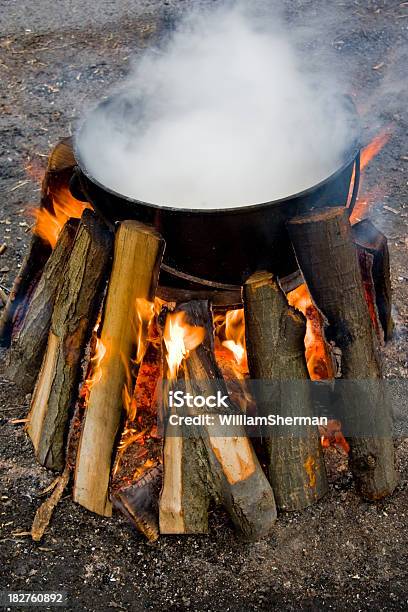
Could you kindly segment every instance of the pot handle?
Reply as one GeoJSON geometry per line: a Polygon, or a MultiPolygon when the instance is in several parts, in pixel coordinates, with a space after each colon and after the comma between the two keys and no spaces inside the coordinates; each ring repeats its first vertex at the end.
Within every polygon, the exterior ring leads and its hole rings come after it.
{"type": "Polygon", "coordinates": [[[350,201],[348,205],[349,217],[350,217],[352,213],[357,200],[358,193],[359,189],[361,172],[360,160],[361,156],[360,151],[359,151],[355,159],[354,164],[354,181],[352,193],[350,201]]]}

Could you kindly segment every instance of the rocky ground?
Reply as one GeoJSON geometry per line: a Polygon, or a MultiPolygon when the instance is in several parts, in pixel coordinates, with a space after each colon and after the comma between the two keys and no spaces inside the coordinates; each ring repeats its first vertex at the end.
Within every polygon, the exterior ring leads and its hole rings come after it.
{"type": "MultiPolygon", "coordinates": [[[[100,610],[117,609],[136,610],[295,610],[300,609],[407,610],[407,553],[408,513],[407,508],[408,440],[401,437],[396,444],[401,483],[393,497],[374,505],[358,499],[348,472],[332,470],[330,493],[320,503],[301,513],[281,515],[271,538],[251,545],[236,541],[227,518],[218,511],[212,515],[210,537],[164,537],[150,546],[117,515],[110,519],[97,518],[72,502],[68,493],[60,502],[48,532],[39,545],[20,533],[29,530],[42,491],[54,477],[36,464],[22,424],[14,422],[27,415],[27,401],[7,380],[0,380],[1,590],[67,591],[69,600],[66,610],[100,610]]],[[[102,0],[91,3],[41,0],[0,0],[0,97],[2,138],[0,152],[0,243],[7,247],[0,257],[0,287],[7,293],[27,247],[30,220],[26,209],[38,200],[41,173],[49,150],[60,137],[71,132],[82,111],[102,97],[126,73],[133,58],[167,31],[176,16],[191,6],[217,4],[213,2],[127,0],[116,4],[102,0]]],[[[290,26],[302,35],[312,27],[315,34],[309,53],[330,58],[335,69],[343,72],[362,115],[366,141],[384,125],[391,135],[389,142],[370,165],[364,177],[363,192],[371,195],[370,215],[388,237],[391,250],[396,329],[395,336],[383,352],[387,377],[408,379],[408,275],[407,271],[408,165],[406,78],[408,18],[407,3],[391,1],[352,1],[297,0],[279,3],[290,26]]]]}

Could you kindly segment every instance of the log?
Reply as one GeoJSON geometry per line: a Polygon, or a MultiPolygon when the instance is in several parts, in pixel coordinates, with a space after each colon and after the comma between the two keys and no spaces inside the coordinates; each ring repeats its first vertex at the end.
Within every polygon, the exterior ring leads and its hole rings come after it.
{"type": "Polygon", "coordinates": [[[157,540],[159,536],[159,497],[162,484],[162,465],[157,465],[149,470],[134,483],[118,491],[113,495],[112,500],[113,506],[117,509],[142,533],[151,541],[157,540]]]}
{"type": "Polygon", "coordinates": [[[42,362],[47,342],[55,299],[65,274],[66,265],[70,255],[78,224],[77,220],[71,219],[66,224],[60,236],[57,244],[46,263],[40,279],[37,284],[29,303],[21,328],[13,338],[9,355],[7,368],[5,373],[6,377],[12,380],[26,393],[32,393],[42,362]]]}
{"type": "Polygon", "coordinates": [[[102,375],[99,381],[91,389],[79,446],[75,473],[74,500],[93,512],[106,516],[111,516],[112,506],[109,497],[109,483],[114,446],[121,419],[123,406],[122,393],[127,380],[126,366],[137,353],[137,337],[140,330],[140,342],[145,344],[145,330],[141,330],[135,320],[135,303],[138,298],[153,301],[157,284],[160,266],[164,248],[164,241],[155,231],[135,221],[124,221],[120,226],[116,236],[113,268],[110,280],[102,324],[101,341],[107,350],[100,366],[102,375]]]}
{"type": "Polygon", "coordinates": [[[379,499],[393,492],[398,480],[395,468],[394,447],[392,437],[392,417],[389,405],[384,401],[378,345],[365,299],[358,259],[346,210],[342,208],[318,209],[293,219],[287,225],[299,265],[314,301],[327,320],[326,337],[337,345],[342,353],[342,378],[353,383],[339,382],[339,392],[342,399],[342,414],[340,418],[350,432],[346,439],[350,445],[350,464],[357,490],[368,500],[379,499]],[[375,384],[366,384],[371,380],[375,384]]]}
{"type": "Polygon", "coordinates": [[[375,287],[373,277],[373,264],[374,260],[373,255],[363,248],[361,248],[356,244],[358,258],[364,291],[365,298],[367,305],[371,321],[376,333],[380,345],[384,345],[384,332],[380,321],[378,309],[376,303],[375,287]]]}
{"type": "Polygon", "coordinates": [[[81,362],[99,311],[111,256],[112,236],[102,221],[92,211],[86,210],[83,214],[54,308],[47,348],[31,404],[28,431],[35,447],[37,458],[42,465],[55,470],[63,470],[65,463],[65,445],[69,420],[71,416],[76,402],[81,371],[81,362]]]}
{"type": "MultiPolygon", "coordinates": [[[[272,489],[259,463],[252,446],[246,435],[243,425],[228,426],[222,425],[218,419],[214,417],[214,424],[202,426],[184,433],[183,440],[188,436],[194,445],[194,456],[196,477],[206,493],[204,500],[212,498],[226,508],[241,537],[248,540],[258,539],[269,534],[276,519],[276,507],[272,489]]],[[[204,327],[206,334],[203,343],[189,353],[184,365],[185,390],[192,395],[217,395],[218,390],[224,396],[228,396],[226,386],[214,356],[214,346],[212,316],[208,301],[194,301],[178,305],[177,310],[186,312],[188,324],[204,327]]],[[[188,416],[196,416],[198,413],[217,416],[217,410],[208,408],[198,409],[186,408],[188,416]]],[[[173,484],[173,496],[177,499],[184,499],[178,489],[184,485],[185,480],[180,479],[173,484]]],[[[222,411],[232,415],[239,415],[240,411],[228,400],[228,408],[222,411]]],[[[164,462],[164,479],[166,480],[166,470],[171,469],[168,457],[164,462]]],[[[204,512],[204,501],[199,508],[204,512]]],[[[186,505],[179,512],[182,516],[186,505]]],[[[184,532],[182,524],[180,534],[184,532]]],[[[162,508],[161,499],[160,512],[162,508]]]]}
{"type": "MultiPolygon", "coordinates": [[[[202,474],[202,466],[205,462],[205,450],[200,436],[190,437],[186,427],[176,425],[166,428],[163,456],[164,475],[159,507],[159,516],[160,534],[186,534],[190,533],[201,534],[208,533],[208,512],[211,496],[202,474]]],[[[174,385],[169,385],[169,389],[176,389],[174,385]]],[[[173,411],[166,411],[166,416],[170,415],[173,411]]],[[[162,393],[165,402],[166,393],[162,393]]]]}
{"type": "Polygon", "coordinates": [[[38,236],[32,235],[29,248],[18,273],[10,293],[0,321],[0,347],[10,348],[14,327],[18,328],[24,318],[29,303],[30,297],[34,290],[41,276],[42,271],[51,253],[51,247],[38,236]]]}
{"type": "MultiPolygon", "coordinates": [[[[0,347],[9,348],[15,329],[19,329],[25,315],[32,294],[41,276],[42,271],[52,251],[51,246],[40,237],[35,234],[35,229],[26,256],[15,280],[0,321],[0,347]]],[[[76,163],[73,153],[72,138],[63,138],[54,148],[49,157],[47,168],[42,184],[41,202],[40,207],[52,212],[53,208],[52,195],[52,186],[57,180],[59,184],[63,181],[67,184],[76,163]]]]}
{"type": "Polygon", "coordinates": [[[373,223],[367,218],[352,226],[353,237],[358,249],[359,253],[364,252],[369,254],[373,257],[372,266],[372,280],[374,287],[375,300],[379,318],[384,334],[384,339],[386,342],[391,339],[393,333],[394,325],[392,317],[392,294],[390,272],[390,259],[387,239],[385,235],[377,229],[373,223]]]}
{"type": "MultiPolygon", "coordinates": [[[[271,273],[260,272],[251,276],[244,285],[245,320],[248,361],[251,378],[258,381],[256,397],[259,413],[264,416],[275,414],[285,417],[299,417],[314,418],[310,384],[305,355],[304,339],[306,330],[306,321],[303,315],[288,304],[286,296],[271,273]]],[[[314,503],[327,493],[328,485],[317,425],[278,425],[269,428],[266,436],[268,463],[268,472],[278,508],[287,511],[300,510],[314,503]]]]}

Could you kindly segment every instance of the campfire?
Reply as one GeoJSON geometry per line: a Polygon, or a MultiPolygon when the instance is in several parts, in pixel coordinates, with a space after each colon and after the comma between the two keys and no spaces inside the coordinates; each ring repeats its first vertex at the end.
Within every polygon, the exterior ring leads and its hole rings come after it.
{"type": "MultiPolygon", "coordinates": [[[[378,346],[392,337],[391,298],[387,239],[365,218],[363,199],[357,201],[350,226],[347,207],[317,207],[287,220],[287,230],[298,266],[297,273],[284,277],[269,269],[251,270],[242,285],[223,285],[215,281],[201,284],[192,275],[178,275],[172,283],[172,269],[163,257],[168,244],[153,226],[127,217],[115,224],[113,219],[98,215],[99,207],[92,193],[87,202],[78,188],[75,159],[70,139],[63,139],[51,154],[43,183],[41,207],[34,211],[35,223],[31,244],[0,323],[2,344],[8,347],[8,377],[32,395],[27,427],[39,464],[60,473],[50,497],[38,510],[32,529],[33,539],[41,539],[55,505],[72,478],[72,499],[92,512],[108,517],[116,507],[151,541],[163,534],[207,533],[209,508],[212,503],[224,506],[241,537],[255,539],[269,534],[279,511],[300,510],[320,500],[328,490],[323,449],[332,446],[347,455],[357,490],[369,501],[391,494],[397,482],[391,436],[343,436],[341,421],[332,417],[324,427],[309,423],[300,431],[294,426],[287,435],[279,426],[267,432],[251,431],[238,421],[232,428],[215,419],[215,425],[204,424],[189,430],[186,418],[172,426],[170,416],[177,414],[172,401],[178,389],[195,397],[224,397],[223,412],[231,416],[267,414],[272,402],[262,388],[255,391],[250,381],[273,381],[273,412],[280,415],[310,417],[315,414],[309,385],[291,388],[288,381],[312,381],[330,388],[336,380],[381,379],[378,346]]],[[[366,398],[368,411],[374,410],[379,432],[389,427],[389,413],[374,394],[366,398]]],[[[220,411],[212,406],[186,406],[182,409],[182,417],[217,417],[220,411]]],[[[387,140],[383,134],[362,153],[362,169],[387,140]]],[[[348,396],[344,412],[351,417],[360,407],[348,396]]]]}

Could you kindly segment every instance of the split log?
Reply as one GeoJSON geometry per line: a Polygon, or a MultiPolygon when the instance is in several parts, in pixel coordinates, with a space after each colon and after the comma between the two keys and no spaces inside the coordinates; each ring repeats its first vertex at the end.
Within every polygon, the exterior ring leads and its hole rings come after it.
{"type": "Polygon", "coordinates": [[[145,342],[145,330],[140,330],[138,322],[134,320],[136,299],[141,298],[153,302],[157,283],[165,243],[155,231],[135,221],[126,221],[120,224],[115,241],[114,262],[107,295],[101,334],[101,341],[107,351],[100,365],[101,378],[91,389],[79,446],[75,473],[74,500],[93,512],[107,516],[111,516],[112,506],[109,497],[109,483],[113,450],[121,419],[123,406],[122,394],[127,377],[126,370],[127,365],[137,352],[137,337],[140,344],[145,342]]]}
{"type": "Polygon", "coordinates": [[[99,312],[111,254],[112,240],[111,234],[102,221],[92,211],[86,210],[83,214],[59,293],[55,303],[47,349],[33,396],[30,410],[28,430],[33,442],[39,462],[48,468],[60,470],[65,466],[65,445],[69,420],[74,408],[80,380],[81,361],[99,312]]]}
{"type": "Polygon", "coordinates": [[[162,466],[159,465],[152,468],[142,476],[133,484],[118,491],[113,495],[112,502],[114,507],[122,512],[127,519],[142,533],[151,541],[157,540],[159,536],[159,511],[158,504],[159,496],[162,484],[162,466]]]}
{"type": "Polygon", "coordinates": [[[38,236],[32,235],[28,251],[21,266],[9,295],[7,303],[3,311],[0,323],[0,346],[9,348],[12,340],[14,326],[18,329],[24,319],[25,314],[32,294],[41,276],[44,267],[51,253],[51,247],[38,236]]]}
{"type": "Polygon", "coordinates": [[[66,224],[60,236],[56,247],[51,254],[45,266],[40,279],[29,302],[28,308],[21,328],[12,340],[8,364],[5,375],[12,380],[26,393],[32,392],[41,366],[47,342],[55,299],[58,291],[64,278],[66,265],[70,255],[78,224],[77,220],[71,219],[66,224]]]}
{"type": "MultiPolygon", "coordinates": [[[[186,534],[190,533],[201,534],[208,533],[208,512],[211,496],[202,474],[202,466],[206,462],[203,444],[199,436],[191,437],[185,426],[167,426],[163,451],[164,475],[159,507],[159,516],[160,534],[186,534]]],[[[168,411],[166,415],[168,417],[174,411],[168,411]]],[[[167,387],[175,389],[172,384],[167,387]]],[[[164,401],[166,393],[162,393],[164,401]]]]}
{"type": "Polygon", "coordinates": [[[314,302],[327,319],[326,337],[337,345],[342,353],[342,376],[353,384],[339,383],[343,414],[340,418],[350,432],[347,438],[351,448],[350,462],[357,489],[366,499],[377,500],[393,492],[397,482],[392,434],[392,417],[390,408],[384,400],[383,389],[380,383],[381,371],[377,342],[365,299],[359,264],[346,209],[340,208],[330,208],[317,210],[290,220],[288,227],[297,259],[314,302]],[[367,380],[373,381],[377,384],[367,384],[367,380]]]}
{"type": "MultiPolygon", "coordinates": [[[[201,503],[199,509],[201,513],[206,512],[206,502],[212,497],[226,508],[241,536],[249,540],[257,539],[269,534],[276,518],[276,508],[273,492],[259,463],[243,426],[239,424],[227,426],[221,424],[215,409],[205,408],[201,409],[185,408],[188,415],[195,416],[199,413],[215,416],[212,424],[205,424],[189,432],[184,431],[182,441],[189,439],[193,446],[190,462],[194,458],[194,464],[190,472],[195,471],[194,477],[200,484],[201,503]]],[[[184,364],[185,390],[194,396],[201,395],[217,395],[218,390],[222,396],[228,396],[226,386],[214,356],[214,346],[212,316],[208,301],[193,301],[178,306],[177,310],[184,311],[187,315],[187,320],[190,325],[204,327],[206,334],[203,343],[190,352],[184,364]]],[[[184,496],[182,487],[189,486],[188,478],[180,476],[182,458],[179,454],[169,454],[164,460],[164,488],[168,470],[177,474],[179,479],[173,482],[172,492],[173,498],[173,507],[178,508],[180,517],[188,510],[188,495],[184,496]]],[[[231,415],[239,415],[240,411],[228,400],[228,408],[221,411],[231,415]]],[[[160,527],[162,531],[162,518],[163,494],[160,504],[160,527]]],[[[179,533],[187,533],[187,526],[181,522],[179,533]]],[[[166,431],[166,443],[170,432],[166,431]]]]}
{"type": "MultiPolygon", "coordinates": [[[[246,342],[251,378],[257,380],[257,405],[261,415],[277,414],[283,417],[297,417],[314,418],[310,384],[305,355],[304,339],[306,330],[306,322],[304,316],[288,304],[284,293],[272,275],[266,272],[259,272],[250,277],[244,286],[246,342]]],[[[284,510],[300,510],[315,502],[327,493],[328,486],[324,462],[320,444],[318,427],[311,425],[279,425],[269,428],[266,437],[269,475],[278,508],[284,510]]]]}
{"type": "Polygon", "coordinates": [[[363,252],[372,255],[372,265],[371,269],[372,277],[372,282],[374,286],[375,301],[378,312],[378,316],[384,333],[384,340],[387,341],[391,339],[394,327],[392,316],[392,294],[390,274],[390,261],[387,237],[377,229],[369,219],[365,219],[352,226],[353,237],[358,249],[359,254],[363,252]]]}

